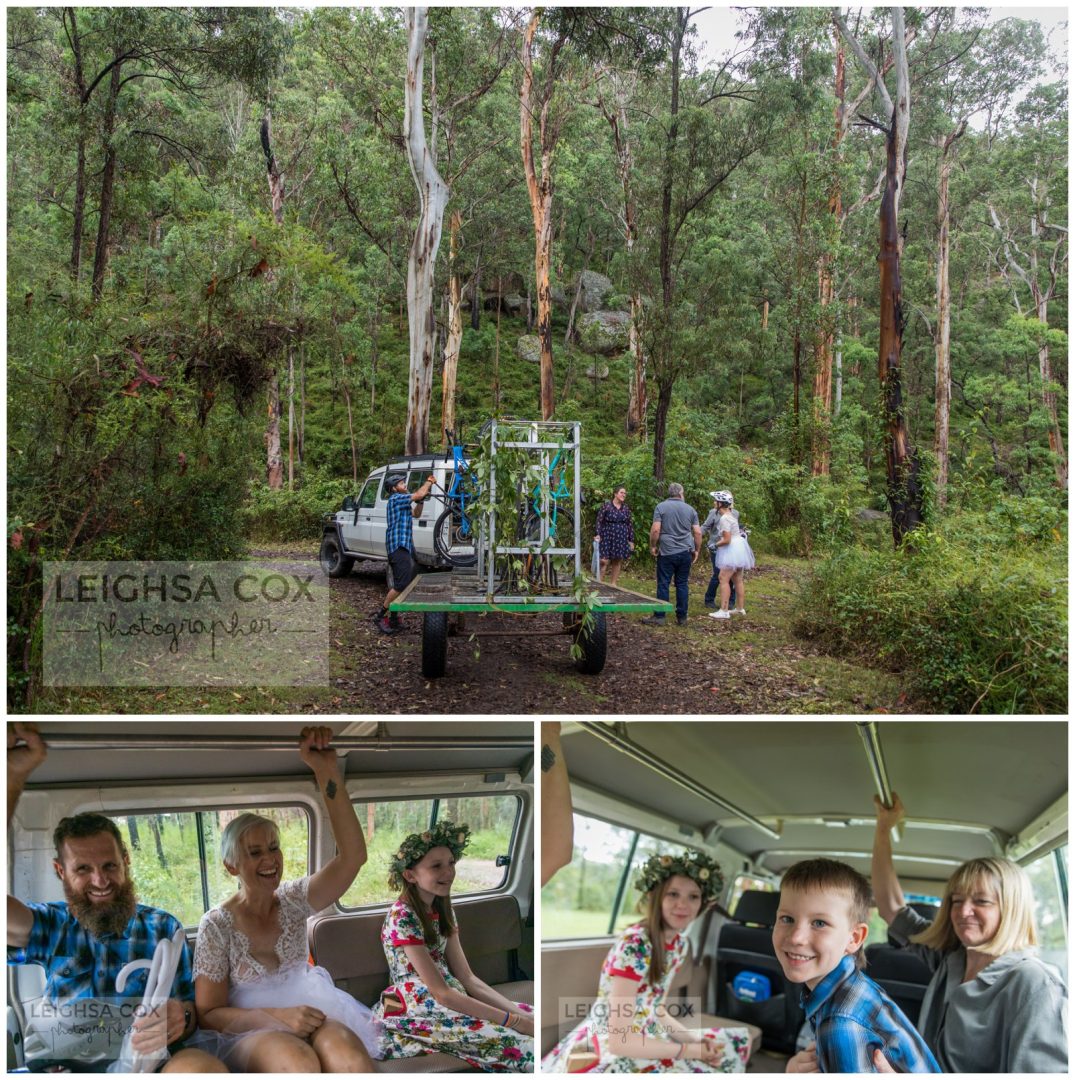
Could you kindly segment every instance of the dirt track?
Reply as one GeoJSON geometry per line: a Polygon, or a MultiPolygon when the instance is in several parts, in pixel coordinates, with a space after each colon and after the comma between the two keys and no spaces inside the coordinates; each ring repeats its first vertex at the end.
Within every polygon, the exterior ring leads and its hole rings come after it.
{"type": "Polygon", "coordinates": [[[496,615],[468,618],[465,634],[449,638],[446,676],[430,681],[421,675],[421,615],[403,616],[406,633],[387,637],[376,630],[371,619],[385,592],[383,564],[358,563],[349,577],[331,582],[331,697],[302,711],[423,714],[609,713],[650,714],[889,712],[911,711],[892,678],[822,656],[809,645],[787,637],[786,624],[787,593],[795,585],[787,566],[764,568],[752,574],[747,618],[723,622],[709,619],[701,603],[709,567],[697,565],[691,583],[691,614],[687,626],[648,627],[634,613],[608,617],[608,658],[604,671],[598,676],[579,675],[569,654],[570,639],[561,633],[538,635],[531,630],[557,631],[560,615],[496,615]],[[858,694],[851,685],[861,674],[865,690],[858,694]]]}

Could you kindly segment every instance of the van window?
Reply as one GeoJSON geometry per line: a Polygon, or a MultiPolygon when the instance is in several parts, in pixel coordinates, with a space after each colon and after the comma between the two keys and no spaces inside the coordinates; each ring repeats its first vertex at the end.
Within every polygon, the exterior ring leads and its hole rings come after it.
{"type": "Polygon", "coordinates": [[[681,854],[687,850],[686,846],[672,844],[649,835],[576,813],[574,819],[574,848],[571,863],[558,872],[541,892],[542,939],[574,939],[608,935],[638,920],[637,904],[640,894],[633,886],[641,866],[651,854],[681,854]]]}
{"type": "Polygon", "coordinates": [[[743,893],[748,890],[755,891],[771,892],[776,891],[776,885],[768,880],[741,874],[734,879],[731,895],[726,908],[728,912],[734,915],[736,906],[743,893]]]}
{"type": "Polygon", "coordinates": [[[452,892],[453,898],[469,893],[488,892],[502,887],[507,880],[508,864],[496,865],[500,856],[510,857],[521,801],[516,795],[490,795],[354,803],[366,839],[369,861],[339,902],[339,907],[348,909],[394,902],[399,894],[388,886],[388,868],[391,859],[406,834],[425,831],[438,821],[447,820],[470,825],[471,839],[463,857],[459,860],[452,892]]]}
{"type": "Polygon", "coordinates": [[[360,509],[370,509],[375,505],[379,488],[380,480],[368,480],[363,489],[357,504],[360,509]]]}
{"type": "MultiPolygon", "coordinates": [[[[131,857],[131,873],[139,902],[165,910],[180,920],[185,927],[196,927],[205,911],[221,903],[235,892],[236,882],[223,865],[220,855],[220,839],[223,829],[244,809],[220,809],[191,812],[109,814],[120,830],[131,857]]],[[[248,809],[275,822],[280,832],[281,848],[284,854],[284,880],[293,880],[309,874],[309,823],[306,810],[300,807],[257,807],[248,809]]]]}
{"type": "Polygon", "coordinates": [[[1031,882],[1034,904],[1034,915],[1039,941],[1039,954],[1042,960],[1059,968],[1067,979],[1066,872],[1067,845],[1064,845],[1025,867],[1031,882]]]}

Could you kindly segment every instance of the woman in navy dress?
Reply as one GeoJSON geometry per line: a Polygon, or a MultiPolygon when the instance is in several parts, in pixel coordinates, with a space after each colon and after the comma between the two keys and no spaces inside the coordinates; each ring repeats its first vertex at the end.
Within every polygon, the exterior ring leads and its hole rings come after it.
{"type": "Polygon", "coordinates": [[[631,509],[626,505],[627,491],[625,486],[620,485],[615,488],[612,500],[604,504],[598,512],[596,522],[595,539],[599,541],[600,565],[601,580],[607,580],[612,586],[616,584],[623,563],[634,550],[634,529],[631,509]]]}

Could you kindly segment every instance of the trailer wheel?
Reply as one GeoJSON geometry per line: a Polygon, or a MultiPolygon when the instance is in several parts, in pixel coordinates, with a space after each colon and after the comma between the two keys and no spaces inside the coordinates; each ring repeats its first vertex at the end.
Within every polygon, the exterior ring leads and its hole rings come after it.
{"type": "Polygon", "coordinates": [[[607,629],[606,614],[602,612],[593,612],[593,625],[588,629],[581,629],[575,640],[582,650],[582,656],[576,660],[576,667],[579,672],[586,674],[600,674],[605,664],[607,652],[607,629]]]}
{"type": "Polygon", "coordinates": [[[323,537],[319,554],[320,565],[325,573],[331,578],[343,578],[349,574],[354,564],[354,559],[343,554],[337,536],[327,532],[323,537]]]}
{"type": "Polygon", "coordinates": [[[446,666],[448,622],[448,612],[425,612],[423,618],[422,641],[422,675],[427,678],[439,678],[445,674],[446,666]]]}

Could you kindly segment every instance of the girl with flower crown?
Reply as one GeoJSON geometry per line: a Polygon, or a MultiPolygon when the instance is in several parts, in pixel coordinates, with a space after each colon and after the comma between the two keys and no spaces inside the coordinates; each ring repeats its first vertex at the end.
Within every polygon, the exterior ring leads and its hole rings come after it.
{"type": "Polygon", "coordinates": [[[473,973],[463,952],[450,898],[456,863],[469,842],[469,827],[444,820],[426,832],[408,835],[392,860],[388,884],[402,892],[385,920],[381,937],[392,981],[373,1013],[382,1024],[382,1049],[386,1058],[405,1058],[436,1051],[448,1053],[483,1071],[532,1071],[534,1026],[531,1006],[506,1000],[473,973]]]}
{"type": "Polygon", "coordinates": [[[666,997],[678,970],[689,954],[685,931],[707,903],[718,895],[723,881],[719,866],[701,852],[689,851],[682,856],[654,855],[645,863],[635,885],[643,894],[639,907],[645,918],[621,933],[602,966],[596,1001],[585,1020],[542,1059],[542,1072],[681,1073],[743,1072],[749,1055],[750,1037],[746,1028],[691,1030],[666,1013],[666,997]]]}

